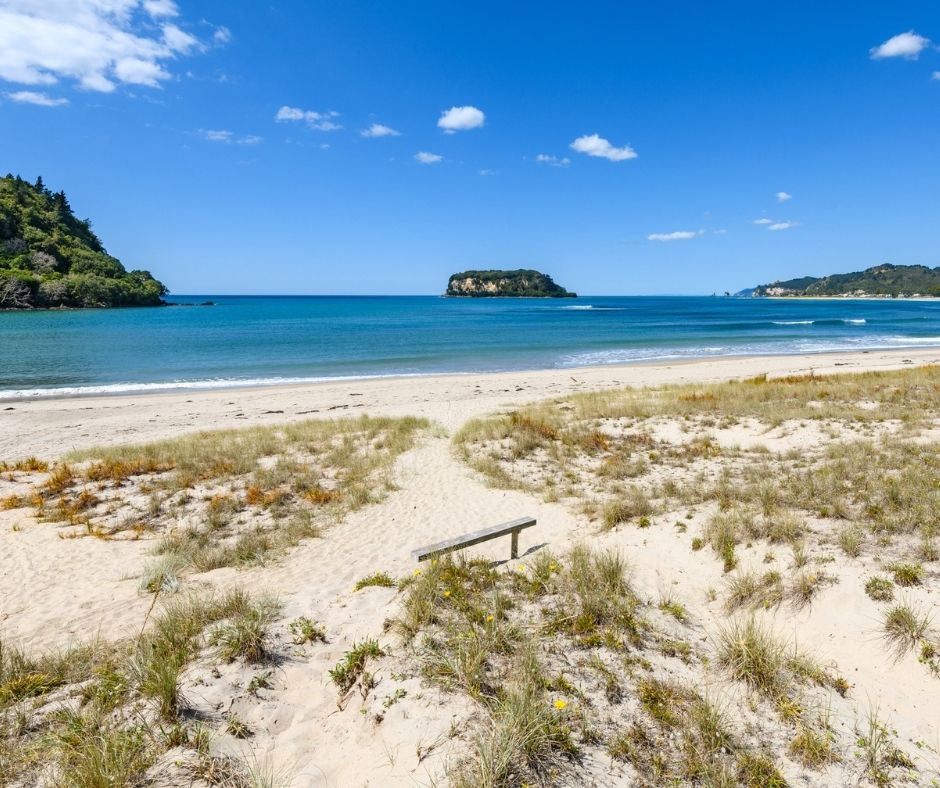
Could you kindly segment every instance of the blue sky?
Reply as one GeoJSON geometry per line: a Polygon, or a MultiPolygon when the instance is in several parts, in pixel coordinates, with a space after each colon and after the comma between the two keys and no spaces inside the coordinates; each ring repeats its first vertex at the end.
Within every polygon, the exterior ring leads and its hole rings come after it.
{"type": "Polygon", "coordinates": [[[885,262],[940,265],[940,7],[935,3],[600,3],[269,2],[255,3],[154,0],[0,0],[0,168],[66,191],[78,214],[90,217],[109,250],[131,267],[147,267],[178,293],[441,293],[451,272],[467,268],[536,267],[583,294],[712,293],[793,276],[854,270],[885,262]]]}

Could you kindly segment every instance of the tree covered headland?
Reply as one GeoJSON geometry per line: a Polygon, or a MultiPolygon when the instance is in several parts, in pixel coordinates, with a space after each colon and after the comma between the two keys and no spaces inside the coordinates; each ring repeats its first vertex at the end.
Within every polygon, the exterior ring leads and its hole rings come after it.
{"type": "Polygon", "coordinates": [[[92,230],[90,221],[76,218],[63,191],[52,193],[39,178],[32,184],[17,176],[8,175],[0,179],[0,309],[75,307],[153,306],[162,304],[168,290],[146,270],[127,271],[119,260],[106,252],[100,240],[92,230]]]}
{"type": "Polygon", "coordinates": [[[920,265],[905,265],[883,264],[860,271],[819,277],[805,277],[760,285],[753,290],[754,296],[844,296],[848,295],[871,296],[892,296],[896,297],[913,295],[940,296],[940,267],[932,268],[920,265]]]}
{"type": "Polygon", "coordinates": [[[514,270],[471,270],[453,274],[449,279],[446,292],[447,296],[479,297],[576,297],[575,293],[568,291],[553,281],[549,275],[530,269],[516,269],[514,270]]]}

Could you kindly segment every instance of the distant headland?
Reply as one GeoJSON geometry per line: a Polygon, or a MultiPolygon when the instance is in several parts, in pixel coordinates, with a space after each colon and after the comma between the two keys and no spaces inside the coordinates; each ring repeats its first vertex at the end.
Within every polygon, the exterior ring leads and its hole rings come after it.
{"type": "Polygon", "coordinates": [[[904,265],[882,264],[862,271],[818,277],[810,276],[764,284],[737,294],[741,296],[766,297],[844,297],[940,297],[940,267],[932,268],[920,265],[904,265]]]}
{"type": "Polygon", "coordinates": [[[18,176],[8,175],[0,179],[0,309],[109,307],[162,305],[168,289],[147,271],[139,270],[127,271],[120,261],[106,252],[100,240],[92,230],[90,221],[76,218],[63,191],[54,193],[45,187],[41,178],[30,184],[18,176]]]}
{"type": "Polygon", "coordinates": [[[517,269],[515,270],[470,270],[453,274],[449,279],[445,295],[452,297],[530,297],[553,298],[573,298],[578,296],[557,284],[549,275],[530,269],[517,269]]]}

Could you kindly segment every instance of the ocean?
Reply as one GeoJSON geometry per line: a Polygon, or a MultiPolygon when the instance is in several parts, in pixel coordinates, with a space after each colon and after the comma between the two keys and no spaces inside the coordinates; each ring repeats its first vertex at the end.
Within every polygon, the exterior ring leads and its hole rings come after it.
{"type": "Polygon", "coordinates": [[[940,345],[940,300],[781,300],[714,297],[583,297],[576,299],[449,299],[437,297],[331,297],[209,296],[171,296],[180,305],[212,300],[217,305],[103,310],[0,312],[0,399],[310,382],[326,379],[543,369],[722,356],[927,347],[940,345]]]}

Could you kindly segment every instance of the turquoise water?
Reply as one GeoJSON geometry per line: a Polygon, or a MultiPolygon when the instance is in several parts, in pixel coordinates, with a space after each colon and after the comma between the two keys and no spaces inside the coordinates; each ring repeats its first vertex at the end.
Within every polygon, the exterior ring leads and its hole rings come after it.
{"type": "Polygon", "coordinates": [[[164,308],[0,313],[0,398],[299,382],[333,378],[550,368],[729,355],[808,353],[829,351],[940,346],[940,301],[800,301],[703,297],[583,297],[576,300],[505,299],[447,299],[435,297],[281,297],[175,296],[177,303],[196,303],[211,298],[217,306],[173,306],[164,308]]]}

